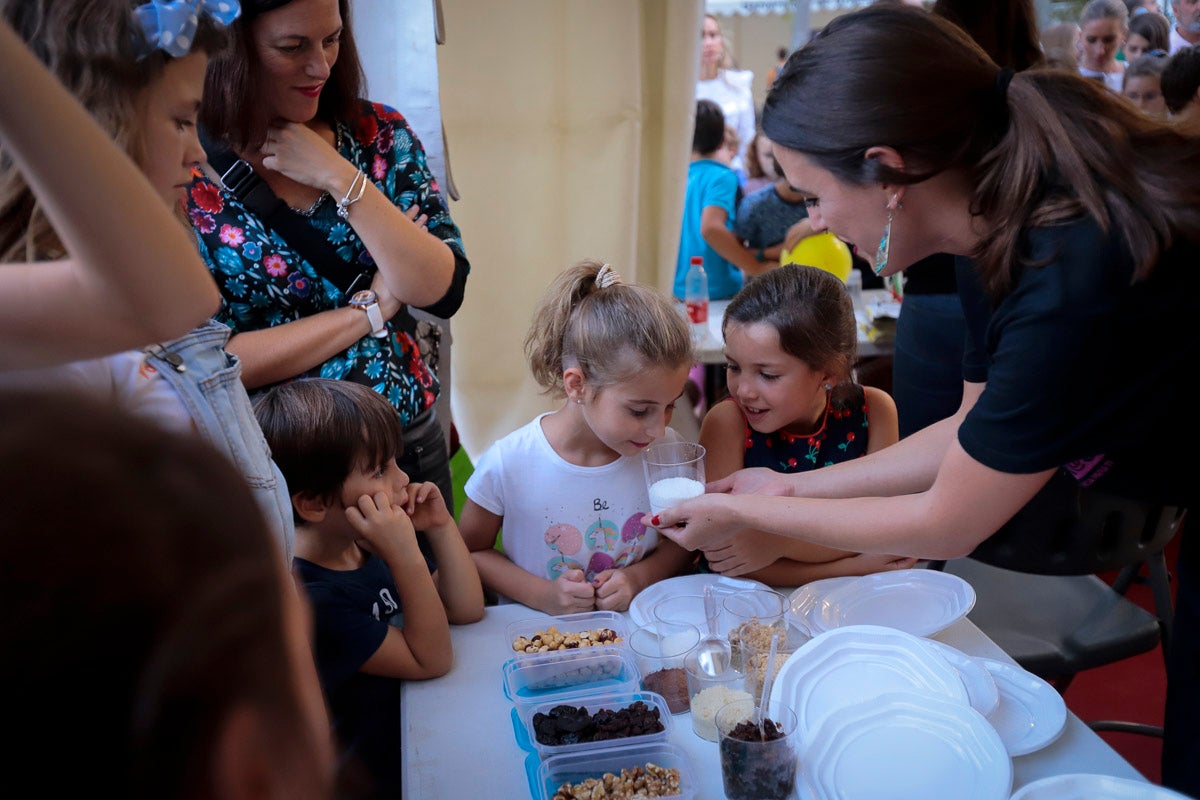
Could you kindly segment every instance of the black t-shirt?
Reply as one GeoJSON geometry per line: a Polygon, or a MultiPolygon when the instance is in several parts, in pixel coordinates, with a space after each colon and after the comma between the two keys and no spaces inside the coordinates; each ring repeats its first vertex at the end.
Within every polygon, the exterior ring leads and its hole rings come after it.
{"type": "Polygon", "coordinates": [[[958,284],[968,325],[964,378],[988,385],[958,431],[959,443],[975,460],[1002,472],[1027,473],[1063,466],[1083,485],[1126,497],[1189,506],[1198,480],[1192,467],[1200,427],[1183,391],[1197,362],[1200,246],[1180,242],[1163,255],[1150,278],[1132,284],[1133,262],[1122,243],[1087,217],[1064,225],[1027,231],[1023,245],[1032,266],[1022,269],[1011,293],[994,306],[986,297],[969,260],[960,262],[958,284]]]}
{"type": "Polygon", "coordinates": [[[389,569],[382,560],[370,555],[360,569],[346,571],[332,570],[297,557],[293,563],[310,597],[315,625],[314,649],[317,669],[327,699],[339,750],[339,787],[342,797],[400,797],[402,752],[400,680],[361,673],[360,668],[382,645],[391,619],[400,612],[399,594],[389,569]]]}
{"type": "Polygon", "coordinates": [[[949,254],[937,253],[920,260],[904,270],[904,295],[952,294],[956,293],[956,280],[955,257],[949,254]]]}

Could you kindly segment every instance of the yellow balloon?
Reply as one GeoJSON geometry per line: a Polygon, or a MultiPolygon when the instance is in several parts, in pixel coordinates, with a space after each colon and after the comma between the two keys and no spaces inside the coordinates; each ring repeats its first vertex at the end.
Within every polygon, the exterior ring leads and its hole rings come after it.
{"type": "Polygon", "coordinates": [[[807,237],[801,240],[789,251],[784,252],[781,257],[781,265],[796,264],[816,267],[831,273],[844,282],[848,279],[852,268],[852,259],[849,247],[832,233],[825,232],[807,237]]]}

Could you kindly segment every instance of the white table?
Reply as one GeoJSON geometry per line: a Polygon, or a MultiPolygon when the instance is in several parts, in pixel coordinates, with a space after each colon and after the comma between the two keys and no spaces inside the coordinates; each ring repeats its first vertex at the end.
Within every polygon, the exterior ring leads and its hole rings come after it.
{"type": "MultiPolygon", "coordinates": [[[[474,797],[521,800],[530,796],[524,765],[527,754],[517,746],[510,717],[511,705],[502,690],[501,665],[513,654],[505,638],[505,626],[515,620],[538,615],[522,605],[488,607],[481,622],[451,629],[456,662],[450,674],[435,680],[404,683],[402,695],[405,796],[422,800],[458,800],[474,797]]],[[[1014,759],[1013,791],[1037,779],[1058,774],[1089,772],[1141,780],[1145,778],[1074,715],[1069,713],[1066,728],[1056,742],[1034,753],[1014,759]]],[[[700,800],[721,800],[723,793],[717,745],[693,734],[689,715],[676,715],[671,741],[688,752],[700,800]]],[[[934,637],[969,654],[1012,661],[969,620],[963,619],[934,637]]]]}

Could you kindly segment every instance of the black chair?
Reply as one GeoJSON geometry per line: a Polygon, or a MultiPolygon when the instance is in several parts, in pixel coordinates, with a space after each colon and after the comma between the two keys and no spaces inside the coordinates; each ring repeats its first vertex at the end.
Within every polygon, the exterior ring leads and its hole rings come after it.
{"type": "MultiPolygon", "coordinates": [[[[1077,673],[1150,651],[1162,642],[1164,655],[1169,645],[1172,615],[1171,588],[1163,549],[1181,528],[1186,510],[1174,507],[1148,504],[1080,488],[1069,476],[1060,473],[1013,519],[966,558],[928,565],[963,577],[975,589],[977,600],[969,618],[1025,669],[1049,681],[1062,693],[1077,673]],[[1153,615],[1124,597],[1124,593],[1145,565],[1156,605],[1153,615]],[[1095,574],[1120,570],[1117,580],[1111,586],[1095,574]]],[[[1122,722],[1092,722],[1093,729],[1130,731],[1162,736],[1158,727],[1122,722]]]]}

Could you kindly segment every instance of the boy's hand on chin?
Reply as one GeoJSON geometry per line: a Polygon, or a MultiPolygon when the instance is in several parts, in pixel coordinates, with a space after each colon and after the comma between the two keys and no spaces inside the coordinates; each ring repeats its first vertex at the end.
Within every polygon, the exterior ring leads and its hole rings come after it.
{"type": "Polygon", "coordinates": [[[409,484],[407,488],[407,500],[404,506],[404,511],[409,517],[415,529],[425,531],[446,525],[453,520],[437,485],[431,482],[409,484]]]}
{"type": "Polygon", "coordinates": [[[407,545],[416,546],[415,529],[404,507],[391,505],[386,494],[379,492],[374,497],[362,495],[355,506],[346,508],[345,513],[349,524],[359,535],[358,544],[370,552],[386,560],[390,554],[403,555],[407,545]]]}

